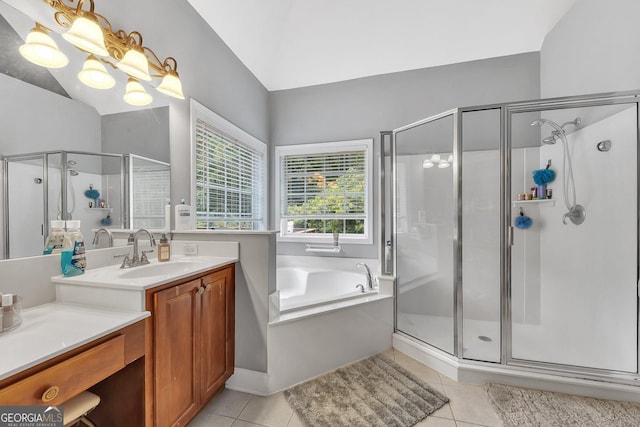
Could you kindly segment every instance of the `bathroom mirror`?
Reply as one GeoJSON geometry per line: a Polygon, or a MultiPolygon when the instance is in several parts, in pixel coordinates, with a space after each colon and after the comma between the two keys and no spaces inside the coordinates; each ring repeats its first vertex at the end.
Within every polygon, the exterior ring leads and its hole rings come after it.
{"type": "MultiPolygon", "coordinates": [[[[109,69],[109,73],[116,79],[116,86],[107,90],[98,90],[87,87],[78,80],[77,75],[82,68],[86,55],[65,41],[59,34],[62,29],[53,19],[54,11],[43,1],[0,0],[0,38],[3,47],[0,51],[0,91],[3,95],[0,104],[0,127],[4,133],[0,141],[0,156],[7,158],[18,155],[36,154],[14,163],[15,169],[10,173],[32,169],[47,172],[31,173],[13,179],[23,197],[14,197],[8,202],[5,193],[0,200],[0,211],[15,211],[8,235],[19,236],[26,230],[40,238],[43,246],[46,232],[41,211],[46,201],[39,181],[48,177],[51,183],[57,178],[55,191],[50,187],[48,196],[49,220],[56,219],[56,210],[61,201],[60,178],[64,163],[67,169],[67,183],[75,188],[75,200],[67,199],[69,209],[74,201],[78,206],[73,215],[75,220],[89,209],[95,209],[96,201],[85,196],[90,185],[100,192],[105,202],[105,211],[90,211],[84,236],[87,248],[91,249],[92,231],[109,223],[107,216],[111,219],[110,227],[134,226],[130,212],[138,211],[155,218],[152,222],[159,225],[160,215],[164,225],[164,206],[168,198],[169,150],[169,102],[167,97],[147,88],[155,100],[146,107],[134,107],[125,103],[122,98],[126,82],[125,73],[109,69]],[[120,206],[121,187],[115,175],[123,174],[125,180],[130,178],[117,157],[103,156],[104,152],[113,155],[132,155],[161,166],[165,171],[155,172],[167,177],[156,198],[160,204],[151,208],[148,204],[155,188],[147,187],[144,200],[137,198],[135,190],[123,196],[126,206],[120,206]],[[22,57],[18,50],[36,21],[53,30],[51,36],[69,59],[69,64],[65,68],[49,69],[32,64],[22,57]],[[49,164],[43,165],[43,153],[69,153],[67,161],[62,162],[62,155],[49,155],[49,164]],[[40,206],[38,211],[18,203],[30,201],[40,206]]],[[[42,248],[37,245],[10,254],[11,258],[41,254],[42,248]]],[[[3,185],[8,181],[8,171],[3,171],[3,185]]],[[[0,249],[0,258],[6,258],[4,244],[0,249]]],[[[0,238],[5,241],[5,234],[0,230],[0,238]]]]}

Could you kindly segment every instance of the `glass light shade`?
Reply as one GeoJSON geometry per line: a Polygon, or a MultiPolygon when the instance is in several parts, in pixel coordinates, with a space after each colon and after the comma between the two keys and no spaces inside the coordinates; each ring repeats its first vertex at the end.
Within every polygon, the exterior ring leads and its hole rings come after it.
{"type": "Polygon", "coordinates": [[[447,162],[451,163],[453,160],[453,156],[454,155],[450,154],[447,159],[447,162]]]}
{"type": "Polygon", "coordinates": [[[147,57],[140,51],[135,48],[132,48],[127,51],[122,59],[115,65],[120,69],[129,75],[138,79],[146,81],[151,81],[152,79],[149,73],[148,62],[147,57]]]}
{"type": "Polygon", "coordinates": [[[143,86],[137,81],[133,78],[129,78],[128,82],[126,86],[126,92],[123,97],[124,101],[131,105],[138,106],[144,106],[150,104],[153,100],[152,96],[145,91],[143,86]]]}
{"type": "Polygon", "coordinates": [[[61,35],[62,37],[69,42],[80,49],[99,56],[109,56],[104,43],[104,36],[103,31],[99,24],[96,22],[84,17],[80,17],[75,20],[69,30],[61,35]]]}
{"type": "Polygon", "coordinates": [[[434,163],[430,160],[428,159],[423,161],[423,168],[432,168],[434,165],[434,163]]]}
{"type": "Polygon", "coordinates": [[[48,34],[37,28],[35,28],[27,35],[25,44],[19,46],[19,52],[24,58],[37,65],[52,68],[60,68],[68,65],[68,59],[66,55],[60,51],[54,40],[48,34]]]}
{"type": "Polygon", "coordinates": [[[440,162],[441,158],[439,154],[433,154],[431,157],[431,161],[435,163],[436,163],[440,162]]]}
{"type": "Polygon", "coordinates": [[[445,161],[443,161],[438,164],[438,168],[446,168],[450,166],[450,163],[445,161]]]}
{"type": "Polygon", "coordinates": [[[184,95],[183,95],[181,83],[177,74],[175,71],[171,71],[165,75],[160,85],[156,89],[160,92],[178,99],[185,99],[184,95]]]}
{"type": "Polygon", "coordinates": [[[90,87],[98,89],[107,89],[112,88],[115,84],[115,80],[107,71],[103,64],[92,55],[90,55],[84,63],[83,68],[78,74],[78,77],[81,82],[90,87]]]}

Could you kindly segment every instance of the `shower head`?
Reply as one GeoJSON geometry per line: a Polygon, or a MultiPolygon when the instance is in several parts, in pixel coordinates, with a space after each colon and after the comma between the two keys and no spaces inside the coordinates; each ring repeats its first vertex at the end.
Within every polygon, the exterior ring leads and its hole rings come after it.
{"type": "Polygon", "coordinates": [[[557,131],[554,131],[551,135],[543,139],[542,141],[544,144],[548,144],[551,145],[556,143],[556,139],[559,134],[557,131]]]}
{"type": "Polygon", "coordinates": [[[79,172],[77,170],[73,169],[68,169],[70,175],[73,176],[78,176],[79,174],[79,172]]]}
{"type": "Polygon", "coordinates": [[[558,134],[563,133],[564,133],[564,131],[560,125],[559,126],[556,122],[546,119],[543,118],[532,121],[529,126],[539,126],[541,127],[545,124],[547,124],[554,128],[558,133],[558,134]]]}
{"type": "Polygon", "coordinates": [[[77,162],[73,160],[68,160],[67,163],[67,167],[69,167],[73,166],[77,164],[77,162]]]}

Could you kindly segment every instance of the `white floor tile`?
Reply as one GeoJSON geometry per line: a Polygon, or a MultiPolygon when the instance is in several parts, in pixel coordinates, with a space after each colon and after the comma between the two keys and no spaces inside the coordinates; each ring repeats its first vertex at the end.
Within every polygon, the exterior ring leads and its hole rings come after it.
{"type": "Polygon", "coordinates": [[[456,421],[459,421],[493,427],[502,426],[502,423],[488,399],[482,387],[470,385],[445,385],[445,391],[450,400],[450,405],[453,416],[456,421]]]}
{"type": "Polygon", "coordinates": [[[187,425],[190,427],[231,427],[235,420],[234,418],[226,417],[202,411],[187,425]]]}
{"type": "Polygon", "coordinates": [[[244,393],[227,389],[224,389],[219,395],[215,396],[212,400],[203,410],[203,411],[234,418],[237,418],[246,405],[253,396],[250,394],[244,393]]]}
{"type": "Polygon", "coordinates": [[[265,397],[253,396],[249,401],[238,417],[238,419],[264,425],[270,427],[286,427],[293,413],[292,409],[286,401],[282,392],[269,396],[265,397]]]}

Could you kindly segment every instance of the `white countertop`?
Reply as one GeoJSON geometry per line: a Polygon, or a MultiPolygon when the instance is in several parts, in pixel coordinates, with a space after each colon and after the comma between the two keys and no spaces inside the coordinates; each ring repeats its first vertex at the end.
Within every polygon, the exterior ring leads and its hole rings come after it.
{"type": "Polygon", "coordinates": [[[0,334],[0,347],[2,355],[0,359],[0,380],[43,362],[150,316],[148,311],[136,312],[121,311],[78,306],[58,303],[50,303],[23,310],[22,314],[23,318],[22,324],[15,329],[0,334]]]}
{"type": "Polygon", "coordinates": [[[239,258],[233,257],[207,256],[173,256],[170,262],[161,263],[152,258],[149,265],[120,269],[120,265],[114,265],[93,269],[89,269],[82,275],[70,277],[60,276],[51,277],[51,280],[56,283],[104,288],[135,290],[142,291],[172,281],[237,262],[239,258]],[[153,271],[157,269],[154,273],[145,276],[145,271],[153,271]]]}

